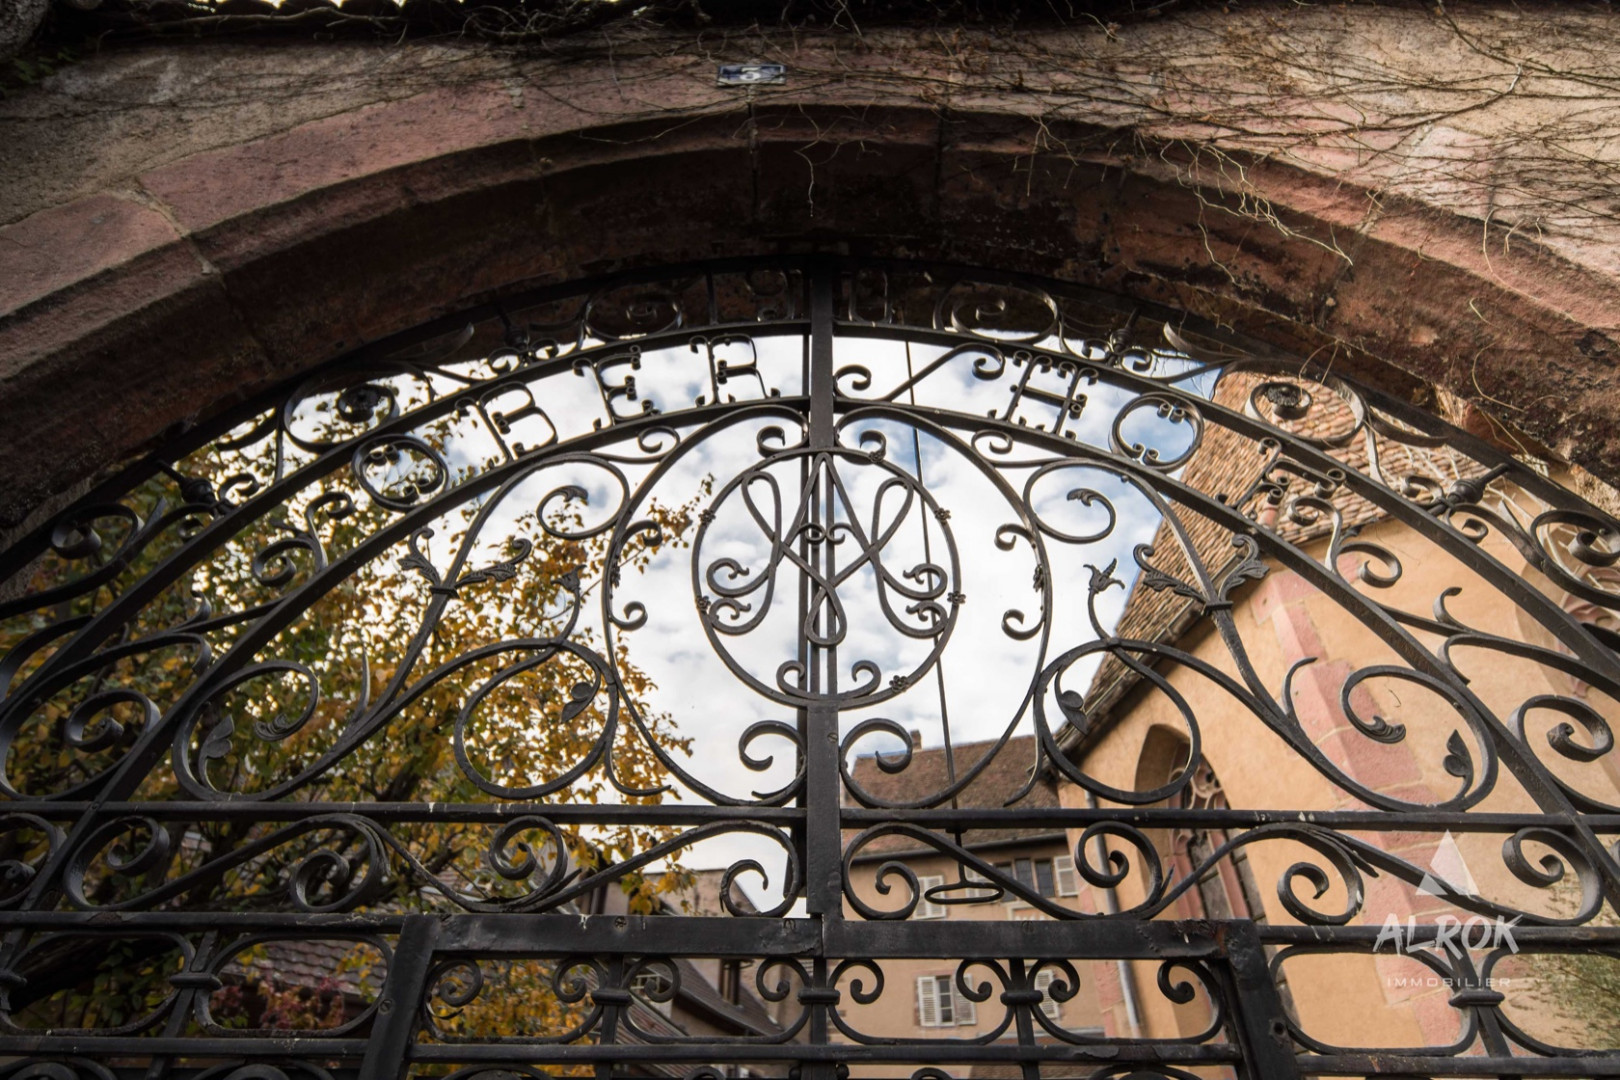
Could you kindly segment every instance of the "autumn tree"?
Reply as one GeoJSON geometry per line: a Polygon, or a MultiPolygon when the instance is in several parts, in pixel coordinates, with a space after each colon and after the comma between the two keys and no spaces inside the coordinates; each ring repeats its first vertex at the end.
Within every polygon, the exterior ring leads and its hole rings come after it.
{"type": "MultiPolygon", "coordinates": [[[[172,911],[355,909],[378,911],[547,909],[596,873],[670,839],[672,830],[642,824],[563,829],[541,821],[546,804],[660,801],[667,772],[657,756],[687,751],[666,716],[643,708],[653,684],[591,617],[600,583],[684,542],[696,508],[654,506],[617,547],[583,486],[540,462],[506,488],[457,502],[383,546],[376,538],[429,498],[500,462],[471,455],[444,429],[423,436],[432,456],[389,447],[296,493],[270,514],[248,517],[238,509],[286,473],[290,444],[273,422],[260,417],[146,481],[114,511],[61,527],[54,550],[29,568],[27,596],[0,625],[12,704],[74,635],[53,629],[88,622],[218,523],[249,519],[94,644],[106,660],[14,711],[4,779],[17,797],[96,791],[129,762],[152,724],[168,729],[130,797],[145,804],[228,798],[267,804],[265,815],[211,816],[206,807],[121,823],[78,861],[65,901],[89,909],[123,904],[172,911]],[[367,805],[477,804],[499,800],[536,803],[535,812],[504,826],[411,812],[366,816],[367,805]],[[193,689],[225,656],[251,655],[204,698],[193,689]],[[309,814],[308,803],[334,804],[332,814],[309,814]],[[300,814],[276,815],[275,804],[299,804],[300,814]]],[[[152,942],[86,966],[81,940],[34,952],[11,1008],[53,1029],[126,1024],[165,995],[174,957],[152,942]]],[[[233,960],[231,984],[215,998],[221,1025],[330,1026],[343,1020],[329,992],[277,981],[262,945],[233,960]]],[[[505,966],[501,995],[447,992],[443,1025],[497,1023],[508,1033],[555,1028],[568,1014],[549,988],[553,971],[540,962],[505,966]]],[[[611,877],[633,910],[652,911],[683,874],[670,861],[611,877]]],[[[381,969],[375,949],[356,943],[334,973],[373,987],[381,969]]],[[[19,828],[3,837],[12,866],[37,863],[43,839],[19,828]]],[[[309,406],[327,429],[356,421],[353,403],[329,398],[309,406]]]]}

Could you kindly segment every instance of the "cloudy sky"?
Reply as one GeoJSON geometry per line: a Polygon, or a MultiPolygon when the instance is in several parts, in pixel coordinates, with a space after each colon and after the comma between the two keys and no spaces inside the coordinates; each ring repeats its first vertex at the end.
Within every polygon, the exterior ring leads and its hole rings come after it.
{"type": "MultiPolygon", "coordinates": [[[[766,415],[702,435],[675,414],[713,396],[711,357],[754,374],[733,377],[719,389],[740,401],[801,392],[805,343],[797,334],[646,351],[634,370],[625,359],[603,362],[598,373],[561,371],[486,404],[513,417],[506,440],[531,446],[587,434],[604,418],[603,388],[635,380],[635,399],[617,395],[610,405],[623,416],[654,402],[689,447],[676,461],[659,466],[645,460],[668,439],[608,447],[620,475],[598,462],[561,460],[538,471],[503,498],[470,565],[498,559],[512,534],[538,535],[533,515],[546,494],[567,483],[587,491],[586,522],[605,522],[625,512],[625,490],[645,489],[630,516],[644,517],[649,500],[670,508],[695,502],[714,511],[697,547],[665,545],[643,569],[627,570],[612,599],[616,613],[645,607],[646,624],[625,633],[632,660],[657,683],[642,708],[667,715],[693,745],[684,767],[698,782],[745,801],[790,782],[794,748],[780,736],[764,735],[747,748],[752,758],[775,758],[767,770],[749,769],[740,752],[743,733],[758,721],[795,722],[794,707],[749,686],[776,687],[780,667],[797,656],[799,571],[789,558],[771,566],[772,541],[782,539],[800,508],[803,457],[765,462],[761,453],[800,440],[791,419],[766,415]],[[747,589],[717,622],[746,633],[707,632],[693,590],[719,602],[727,589],[747,589]]],[[[1146,498],[1116,476],[1080,460],[1033,478],[1052,457],[1028,447],[980,440],[979,452],[888,417],[846,418],[840,442],[854,451],[882,448],[881,462],[855,452],[835,462],[842,490],[833,512],[840,603],[837,678],[842,689],[873,677],[886,688],[897,675],[909,680],[904,692],[878,704],[843,712],[841,730],[878,717],[920,734],[924,747],[975,742],[1034,731],[1026,696],[1041,663],[1042,634],[1020,641],[1004,629],[1033,628],[1041,619],[1035,552],[1025,539],[998,546],[998,533],[1021,518],[1014,500],[1024,498],[1053,534],[1044,538],[1055,592],[1046,660],[1095,638],[1085,609],[1089,568],[1114,564],[1123,585],[1104,592],[1097,607],[1105,626],[1116,620],[1136,571],[1131,549],[1151,539],[1160,519],[1146,498]],[[910,612],[896,585],[927,594],[949,611],[946,593],[964,598],[948,634],[935,633],[925,608],[910,612]],[[858,535],[885,541],[863,555],[858,535]],[[926,563],[938,566],[940,578],[915,570],[926,563]]],[[[836,343],[835,362],[844,392],[875,400],[924,371],[902,401],[974,416],[1005,413],[1025,370],[976,345],[957,349],[847,336],[836,343]]],[[[1083,446],[1107,449],[1116,421],[1123,443],[1145,443],[1170,460],[1191,444],[1192,431],[1105,384],[1072,386],[1069,372],[1033,372],[1014,417],[1050,429],[1064,394],[1084,394],[1080,415],[1067,417],[1065,431],[1083,446]]],[[[760,837],[724,836],[695,846],[682,857],[686,866],[705,869],[757,857],[780,887],[782,851],[760,837]]],[[[480,425],[458,424],[450,462],[472,462],[494,448],[480,425]]],[[[878,731],[848,746],[850,756],[897,748],[894,737],[878,731]]],[[[1083,691],[1098,659],[1091,656],[1070,670],[1065,687],[1083,691]]],[[[774,903],[756,876],[742,882],[762,905],[774,903]]],[[[600,583],[593,583],[591,620],[600,628],[600,583]]],[[[687,785],[677,783],[674,799],[705,801],[687,785]]],[[[1207,377],[1186,384],[1195,392],[1208,392],[1207,377]]],[[[1166,357],[1161,373],[1189,365],[1166,357]]]]}

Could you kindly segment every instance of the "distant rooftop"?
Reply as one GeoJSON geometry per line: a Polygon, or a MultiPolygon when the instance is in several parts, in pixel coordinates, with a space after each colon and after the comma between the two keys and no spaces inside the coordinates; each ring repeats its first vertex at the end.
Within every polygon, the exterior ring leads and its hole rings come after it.
{"type": "MultiPolygon", "coordinates": [[[[948,756],[944,747],[913,749],[910,764],[900,772],[888,773],[880,767],[877,754],[856,758],[851,773],[854,783],[881,803],[915,803],[950,789],[952,770],[958,779],[980,770],[955,798],[954,806],[980,808],[999,808],[1028,784],[1036,761],[1036,741],[1032,735],[1012,738],[996,753],[996,739],[956,745],[948,756]]],[[[967,830],[963,835],[963,843],[970,847],[1006,844],[1061,835],[1061,830],[1037,827],[967,830]]],[[[1042,809],[1059,807],[1056,785],[1049,778],[1041,778],[1012,806],[1021,809],[1042,809]]],[[[894,855],[899,852],[928,850],[904,835],[883,836],[862,847],[859,858],[894,855]]],[[[954,802],[948,797],[929,804],[949,808],[954,802]]],[[[893,762],[902,757],[899,750],[880,755],[893,762]]]]}

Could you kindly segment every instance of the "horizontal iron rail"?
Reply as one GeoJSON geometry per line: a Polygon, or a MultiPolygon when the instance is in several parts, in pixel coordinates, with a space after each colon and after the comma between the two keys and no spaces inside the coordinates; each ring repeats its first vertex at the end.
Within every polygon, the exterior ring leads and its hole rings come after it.
{"type": "Polygon", "coordinates": [[[1409,1056],[1396,1053],[1382,1054],[1373,1053],[1335,1056],[1304,1055],[1297,1059],[1301,1072],[1308,1076],[1432,1076],[1496,1078],[1501,1077],[1573,1077],[1620,1076],[1620,1055],[1548,1057],[1526,1056],[1497,1057],[1475,1056],[1409,1056]]]}
{"type": "MultiPolygon", "coordinates": [[[[1257,932],[1262,943],[1278,945],[1308,945],[1319,944],[1345,950],[1370,951],[1376,948],[1381,934],[1387,939],[1388,932],[1383,926],[1283,926],[1259,925],[1257,932]]],[[[1538,926],[1520,923],[1512,925],[1513,941],[1519,948],[1541,951],[1589,950],[1593,946],[1609,949],[1620,949],[1620,927],[1584,926],[1538,926]]],[[[1441,938],[1456,940],[1456,921],[1443,925],[1429,919],[1400,924],[1403,944],[1431,945],[1441,938]]],[[[1452,919],[1488,918],[1463,914],[1452,919]]]]}
{"type": "Polygon", "coordinates": [[[0,1055],[35,1054],[86,1056],[113,1054],[120,1058],[142,1053],[174,1056],[238,1058],[248,1052],[257,1058],[324,1058],[358,1057],[366,1047],[367,1039],[277,1035],[230,1038],[209,1037],[201,1038],[174,1037],[106,1036],[87,1034],[44,1034],[37,1036],[15,1035],[0,1036],[0,1055]]]}
{"type": "Polygon", "coordinates": [[[1019,1044],[998,1041],[973,1046],[935,1038],[879,1044],[838,1043],[814,1044],[716,1044],[680,1045],[621,1043],[602,1045],[532,1046],[519,1051],[510,1044],[419,1044],[410,1051],[412,1061],[466,1063],[647,1061],[704,1063],[716,1060],[886,1063],[939,1062],[1102,1062],[1123,1061],[1198,1064],[1236,1063],[1242,1059],[1238,1048],[1229,1044],[1202,1044],[1105,1042],[1079,1045],[1061,1043],[1019,1044]]]}
{"type": "Polygon", "coordinates": [[[438,938],[437,951],[451,956],[518,957],[584,952],[661,955],[764,957],[774,955],[875,958],[1017,957],[1031,959],[1070,959],[1081,957],[1160,959],[1214,957],[1223,953],[1217,924],[1206,922],[1144,921],[1125,918],[1084,921],[1035,921],[930,923],[758,918],[673,918],[657,916],[501,915],[448,916],[438,938]]]}
{"type": "MultiPolygon", "coordinates": [[[[519,817],[542,817],[558,825],[630,822],[655,825],[696,825],[745,819],[766,824],[794,825],[803,820],[804,808],[694,804],[628,805],[559,805],[523,801],[476,803],[415,802],[327,802],[305,801],[267,802],[212,802],[175,800],[148,802],[106,802],[96,808],[112,817],[145,817],[157,820],[292,821],[342,814],[392,822],[504,823],[519,817]]],[[[27,813],[50,819],[77,819],[93,807],[89,802],[55,803],[0,803],[0,813],[27,813]]]]}
{"type": "MultiPolygon", "coordinates": [[[[844,808],[839,815],[845,828],[858,829],[886,823],[909,823],[932,829],[1044,827],[1084,828],[1095,823],[1122,823],[1146,828],[1182,825],[1208,829],[1233,829],[1275,824],[1309,824],[1337,830],[1378,832],[1449,831],[1481,833],[1513,832],[1526,827],[1573,827],[1569,814],[1450,811],[1317,811],[1281,809],[1207,809],[1152,807],[1005,809],[998,808],[920,809],[844,808]]],[[[522,816],[541,816],[559,825],[609,823],[627,820],[654,825],[697,825],[720,821],[745,820],[792,827],[805,819],[803,806],[672,804],[645,806],[601,805],[558,805],[528,802],[454,803],[420,802],[210,802],[170,801],[102,803],[98,809],[107,816],[145,817],[160,820],[292,821],[337,814],[351,814],[388,822],[503,823],[522,816]]],[[[75,820],[93,808],[89,801],[37,801],[0,802],[0,814],[30,814],[50,820],[75,820]]],[[[1580,819],[1597,832],[1620,832],[1620,814],[1582,814],[1580,819]]]]}
{"type": "MultiPolygon", "coordinates": [[[[1006,957],[1088,959],[1200,957],[1224,955],[1228,923],[1202,920],[1142,920],[1133,916],[1101,916],[1088,919],[943,922],[817,920],[813,918],[695,917],[500,913],[495,915],[448,913],[431,916],[442,924],[435,951],[451,955],[533,956],[588,952],[610,954],[762,957],[766,955],[892,958],[1006,957]]],[[[149,931],[173,933],[214,929],[314,935],[395,934],[415,915],[384,913],[316,914],[264,912],[51,912],[6,912],[0,919],[5,925],[37,930],[117,936],[149,931]]],[[[1372,950],[1384,930],[1378,925],[1304,926],[1256,924],[1262,942],[1277,945],[1318,945],[1358,951],[1372,950]]],[[[1620,948],[1620,927],[1515,925],[1512,931],[1520,949],[1557,951],[1584,947],[1620,948]]],[[[1412,942],[1429,944],[1446,930],[1431,918],[1413,922],[1412,942]]]]}
{"type": "MultiPolygon", "coordinates": [[[[624,1042],[609,1044],[557,1045],[511,1042],[417,1044],[408,1051],[409,1060],[420,1063],[519,1064],[622,1062],[709,1064],[718,1061],[909,1062],[919,1060],[966,1063],[1004,1061],[1055,1062],[1159,1062],[1190,1065],[1235,1063],[1242,1060],[1238,1048],[1229,1044],[1136,1043],[1113,1041],[1075,1045],[1062,1043],[1019,1044],[1003,1041],[975,1045],[935,1039],[883,1044],[833,1043],[818,1045],[708,1042],[682,1045],[624,1042]]],[[[0,1054],[39,1053],[58,1055],[106,1054],[115,1043],[117,1056],[126,1058],[142,1054],[232,1058],[298,1058],[329,1059],[354,1056],[360,1044],[355,1040],[246,1036],[236,1039],[116,1038],[89,1036],[43,1036],[39,1038],[0,1036],[0,1054]]]]}
{"type": "MultiPolygon", "coordinates": [[[[862,827],[901,821],[935,829],[1033,827],[1056,825],[1083,827],[1097,823],[1123,823],[1145,827],[1159,827],[1183,824],[1210,829],[1237,828],[1270,824],[1310,824],[1341,830],[1400,831],[1446,830],[1480,832],[1513,831],[1529,826],[1555,827],[1572,824],[1569,814],[1424,811],[1336,811],[1163,808],[1159,807],[1103,807],[1099,808],[989,809],[925,809],[921,810],[845,809],[841,816],[848,827],[862,827]]],[[[1597,831],[1620,830],[1620,814],[1581,814],[1581,820],[1597,831]]]]}

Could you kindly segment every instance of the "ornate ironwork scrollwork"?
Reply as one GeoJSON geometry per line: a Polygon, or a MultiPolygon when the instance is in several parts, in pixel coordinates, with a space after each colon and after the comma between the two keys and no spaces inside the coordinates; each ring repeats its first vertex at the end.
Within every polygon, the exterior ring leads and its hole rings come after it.
{"type": "Polygon", "coordinates": [[[1459,948],[1404,928],[1435,914],[1516,928],[1527,956],[1620,955],[1620,793],[1613,778],[1620,707],[1620,525],[1543,474],[1419,410],[1311,366],[1278,361],[1191,317],[1057,283],[898,264],[797,257],[634,275],[523,295],[412,339],[380,345],[174,437],[0,558],[0,1057],[0,1079],[111,1080],[128,1070],[226,1080],[325,1080],[389,1060],[468,1080],[656,1071],[711,1080],[745,1065],[761,1076],[835,1080],[852,1064],[943,1080],[1006,1056],[1032,1077],[1060,1064],[1101,1077],[1456,1072],[1477,1057],[1488,1071],[1620,1073],[1616,1051],[1538,1029],[1492,981],[1527,961],[1510,947],[1459,948]],[[1457,1030],[1424,1046],[1354,1046],[1303,999],[1309,963],[1376,952],[1387,915],[1402,927],[1405,961],[1446,984],[1457,1030]],[[302,1029],[240,1004],[262,954],[298,942],[326,944],[343,982],[302,1029]],[[122,966],[119,1011],[73,1010],[91,963],[122,966]],[[1137,1030],[1100,1029],[1099,989],[1129,986],[1137,1030]]]}

